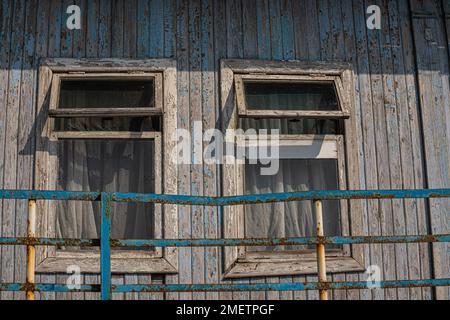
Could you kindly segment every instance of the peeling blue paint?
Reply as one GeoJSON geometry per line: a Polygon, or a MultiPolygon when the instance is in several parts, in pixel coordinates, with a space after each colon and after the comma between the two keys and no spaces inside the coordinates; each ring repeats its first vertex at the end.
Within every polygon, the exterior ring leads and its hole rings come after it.
{"type": "MultiPolygon", "coordinates": [[[[308,290],[329,289],[343,290],[346,289],[367,289],[369,284],[365,281],[345,281],[341,282],[320,282],[298,283],[260,283],[250,284],[246,283],[230,284],[175,284],[155,285],[135,284],[113,285],[111,289],[112,293],[143,292],[188,292],[192,291],[203,292],[210,291],[214,292],[221,291],[300,291],[308,290]]],[[[9,284],[0,284],[0,291],[24,291],[28,288],[33,288],[36,292],[100,292],[100,285],[81,285],[79,289],[69,289],[68,286],[60,284],[36,284],[32,286],[25,284],[15,283],[9,284]]],[[[442,279],[404,280],[380,281],[377,285],[381,288],[429,287],[442,286],[450,286],[450,278],[442,279]]]]}
{"type": "MultiPolygon", "coordinates": [[[[181,239],[119,240],[111,239],[111,202],[135,202],[166,203],[188,205],[221,206],[249,203],[261,203],[285,201],[345,199],[385,199],[450,197],[450,189],[438,189],[430,190],[418,189],[416,190],[352,190],[315,191],[224,197],[213,197],[178,195],[138,194],[104,192],[100,193],[96,192],[42,191],[32,190],[0,190],[0,199],[72,200],[89,201],[101,201],[101,239],[65,239],[0,237],[0,245],[56,245],[79,246],[100,246],[101,255],[101,285],[84,285],[79,289],[71,290],[66,285],[50,284],[28,284],[10,283],[0,284],[0,291],[34,291],[67,292],[73,291],[84,292],[100,292],[103,300],[110,300],[112,292],[165,292],[202,291],[263,291],[267,290],[286,291],[342,289],[367,289],[367,282],[362,281],[293,283],[269,283],[199,284],[129,285],[111,285],[111,247],[144,247],[149,246],[166,247],[214,246],[294,245],[323,243],[328,244],[398,243],[439,242],[450,242],[450,234],[438,235],[371,236],[331,237],[309,237],[262,239],[181,239]]],[[[406,280],[382,281],[378,283],[380,287],[386,288],[445,286],[450,286],[450,279],[422,279],[420,280],[406,280]]]]}
{"type": "MultiPolygon", "coordinates": [[[[445,198],[450,197],[450,189],[407,189],[403,190],[325,190],[263,194],[220,197],[156,194],[118,193],[103,192],[106,195],[110,195],[112,201],[121,202],[137,202],[160,203],[186,205],[223,206],[242,204],[249,204],[311,200],[365,199],[393,199],[416,198],[445,198]]],[[[100,201],[100,192],[56,191],[18,190],[0,190],[0,199],[28,199],[71,200],[100,201]]]]}

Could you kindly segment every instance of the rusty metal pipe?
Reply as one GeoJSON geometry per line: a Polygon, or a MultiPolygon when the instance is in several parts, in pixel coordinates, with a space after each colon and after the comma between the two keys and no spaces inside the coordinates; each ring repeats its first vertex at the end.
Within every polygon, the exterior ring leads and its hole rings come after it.
{"type": "MultiPolygon", "coordinates": [[[[27,284],[32,288],[35,283],[35,253],[36,253],[34,245],[27,245],[27,271],[26,280],[27,284]]],[[[28,202],[28,210],[27,233],[27,238],[36,238],[36,200],[30,199],[28,202]]],[[[35,295],[33,290],[26,290],[26,296],[27,300],[35,300],[35,295]]]]}
{"type": "MultiPolygon", "coordinates": [[[[319,284],[325,284],[327,281],[326,270],[325,247],[324,243],[317,243],[316,247],[317,253],[317,258],[318,278],[319,284]]],[[[323,225],[322,204],[321,200],[314,200],[314,204],[316,219],[317,237],[324,237],[323,225]]],[[[320,300],[328,300],[328,293],[326,289],[319,289],[320,300]]]]}

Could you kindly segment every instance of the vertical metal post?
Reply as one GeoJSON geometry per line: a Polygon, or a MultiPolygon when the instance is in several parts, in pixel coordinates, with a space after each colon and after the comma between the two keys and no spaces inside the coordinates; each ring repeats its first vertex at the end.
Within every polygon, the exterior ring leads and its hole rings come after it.
{"type": "Polygon", "coordinates": [[[111,196],[109,193],[105,193],[101,192],[101,241],[100,239],[101,258],[100,264],[101,270],[101,296],[102,300],[111,300],[111,271],[110,242],[111,220],[111,196]]]}
{"type": "MultiPolygon", "coordinates": [[[[27,247],[27,268],[26,281],[27,285],[31,286],[35,284],[35,246],[28,244],[27,247]]],[[[27,234],[28,240],[36,237],[36,200],[29,199],[28,202],[28,207],[27,230],[27,234]]],[[[34,300],[35,298],[34,290],[26,290],[26,300],[34,300]]]]}
{"type": "MultiPolygon", "coordinates": [[[[319,283],[327,282],[326,270],[325,247],[324,243],[317,243],[317,257],[318,275],[318,279],[319,283]]],[[[314,205],[315,209],[317,232],[317,237],[324,237],[323,225],[322,204],[321,200],[314,200],[314,205]]],[[[326,289],[319,289],[320,300],[328,300],[328,293],[326,289]]]]}

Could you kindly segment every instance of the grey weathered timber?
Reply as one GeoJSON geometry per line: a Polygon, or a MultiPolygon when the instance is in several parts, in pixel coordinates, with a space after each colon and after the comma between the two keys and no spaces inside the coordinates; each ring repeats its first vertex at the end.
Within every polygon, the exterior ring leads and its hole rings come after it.
{"type": "MultiPolygon", "coordinates": [[[[277,68],[290,76],[303,76],[327,71],[331,76],[338,76],[340,67],[350,65],[353,71],[352,96],[348,98],[348,118],[352,124],[345,128],[352,140],[345,142],[346,173],[343,178],[349,189],[432,188],[450,187],[450,93],[449,85],[450,5],[449,0],[375,0],[370,3],[379,5],[382,12],[382,30],[367,30],[366,24],[368,0],[194,0],[0,0],[0,188],[52,189],[55,185],[44,177],[44,167],[54,159],[55,147],[51,140],[38,138],[50,134],[45,124],[50,96],[51,82],[42,66],[47,65],[59,73],[73,72],[72,59],[78,59],[75,68],[83,68],[85,73],[110,72],[113,64],[116,72],[133,75],[139,70],[163,71],[160,58],[173,59],[177,65],[165,81],[176,81],[176,91],[166,92],[174,109],[164,127],[204,131],[210,129],[226,129],[227,121],[237,119],[223,108],[223,103],[235,105],[235,95],[223,96],[227,80],[221,74],[221,59],[234,60],[238,72],[277,74],[277,68]],[[80,5],[82,17],[82,30],[67,30],[65,9],[71,4],[80,5]]],[[[268,283],[316,281],[317,277],[310,273],[315,263],[292,262],[293,272],[280,275],[269,274],[267,264],[248,261],[239,270],[244,277],[224,279],[227,258],[236,254],[228,249],[210,247],[170,249],[165,252],[174,262],[166,275],[129,273],[113,275],[113,283],[268,283]],[[257,269],[260,274],[248,273],[248,269],[257,269]]],[[[446,233],[450,231],[450,201],[433,199],[377,200],[348,200],[348,226],[343,225],[343,233],[359,235],[385,235],[446,233]]],[[[350,250],[360,257],[364,268],[376,264],[382,269],[382,280],[448,277],[450,261],[449,244],[355,244],[350,250]]],[[[165,185],[167,193],[219,196],[238,189],[237,181],[227,180],[222,166],[204,163],[171,167],[162,178],[163,185],[171,176],[176,183],[165,185]]],[[[179,206],[173,225],[164,232],[176,238],[218,238],[231,231],[221,220],[227,211],[219,208],[179,206]]],[[[255,292],[159,293],[113,293],[113,299],[318,299],[318,291],[287,292],[259,291],[255,292]]],[[[330,292],[331,299],[449,299],[449,288],[407,288],[409,289],[337,290],[330,292]]],[[[0,204],[0,236],[24,236],[26,229],[26,201],[2,200],[0,204]]],[[[25,250],[19,247],[0,246],[0,281],[5,282],[22,282],[25,278],[25,250]]],[[[367,276],[363,271],[341,272],[333,259],[328,267],[330,281],[365,281],[367,276]]],[[[36,294],[37,299],[99,299],[98,293],[43,293],[36,294]]],[[[51,217],[43,213],[36,223],[41,237],[54,233],[51,217]]],[[[65,283],[67,274],[43,273],[38,275],[36,282],[65,283]]],[[[86,133],[65,132],[51,138],[94,137],[86,133]]],[[[191,158],[201,160],[208,143],[204,140],[191,158]]],[[[56,253],[53,248],[37,248],[37,259],[56,253]]],[[[24,299],[21,293],[1,292],[0,299],[24,299]]],[[[87,284],[99,283],[98,274],[84,274],[83,281],[87,284]]],[[[53,204],[38,201],[38,215],[52,209],[53,204]]],[[[109,133],[116,137],[143,138],[133,133],[109,133]]],[[[162,113],[158,110],[137,110],[138,115],[162,113]]],[[[161,151],[163,166],[170,162],[166,150],[161,151]]],[[[82,110],[72,110],[72,116],[79,115],[82,110]]],[[[62,111],[51,111],[55,117],[62,111]]],[[[238,221],[238,215],[230,216],[238,221]]]]}

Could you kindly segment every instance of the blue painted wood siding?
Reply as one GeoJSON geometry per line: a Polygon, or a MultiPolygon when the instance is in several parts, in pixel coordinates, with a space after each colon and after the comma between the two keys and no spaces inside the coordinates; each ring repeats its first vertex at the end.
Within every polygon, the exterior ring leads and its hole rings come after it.
{"type": "MultiPolygon", "coordinates": [[[[448,78],[448,41],[443,11],[450,13],[450,1],[388,0],[374,0],[369,3],[380,5],[382,12],[382,30],[367,30],[366,25],[368,1],[359,0],[191,0],[0,0],[0,188],[33,189],[34,179],[34,128],[39,58],[47,57],[90,58],[175,58],[178,62],[178,127],[193,131],[193,121],[203,121],[203,130],[219,127],[219,58],[327,60],[343,60],[353,63],[356,73],[356,95],[354,103],[357,120],[359,162],[362,174],[360,184],[366,189],[449,187],[450,139],[450,118],[448,78]],[[66,6],[76,3],[82,9],[82,30],[66,29],[66,6]]],[[[362,215],[364,235],[389,235],[441,233],[450,231],[449,200],[409,200],[365,200],[362,215]]],[[[440,276],[448,276],[449,246],[444,244],[435,245],[433,250],[426,244],[363,245],[367,263],[382,266],[384,280],[428,278],[435,272],[440,276]]],[[[167,283],[218,283],[221,278],[221,256],[218,248],[184,248],[179,250],[179,274],[165,277],[167,283]]],[[[114,299],[318,299],[317,291],[302,292],[279,292],[114,294],[114,299]]],[[[220,235],[219,212],[217,208],[189,207],[179,208],[179,233],[182,238],[216,237],[220,235]]],[[[178,181],[178,194],[220,196],[220,173],[214,165],[181,166],[178,181]]],[[[405,288],[380,290],[346,290],[332,292],[332,299],[431,299],[433,295],[431,289],[405,288]]],[[[26,232],[26,201],[3,200],[0,204],[0,236],[24,236],[26,232]]],[[[23,282],[25,278],[25,248],[2,246],[0,254],[0,274],[2,282],[23,282]]],[[[235,280],[236,283],[292,282],[317,280],[315,276],[286,276],[235,280]]],[[[113,276],[113,283],[158,283],[162,278],[139,275],[113,276]]],[[[99,294],[46,293],[37,296],[42,299],[97,299],[99,294]]],[[[365,281],[366,274],[333,274],[332,280],[365,281]]],[[[36,281],[65,283],[66,276],[40,275],[36,281]]],[[[0,298],[23,299],[23,294],[2,292],[0,298]]],[[[85,275],[85,284],[98,283],[99,276],[85,275]]],[[[440,289],[440,297],[448,297],[449,289],[440,289]]]]}

